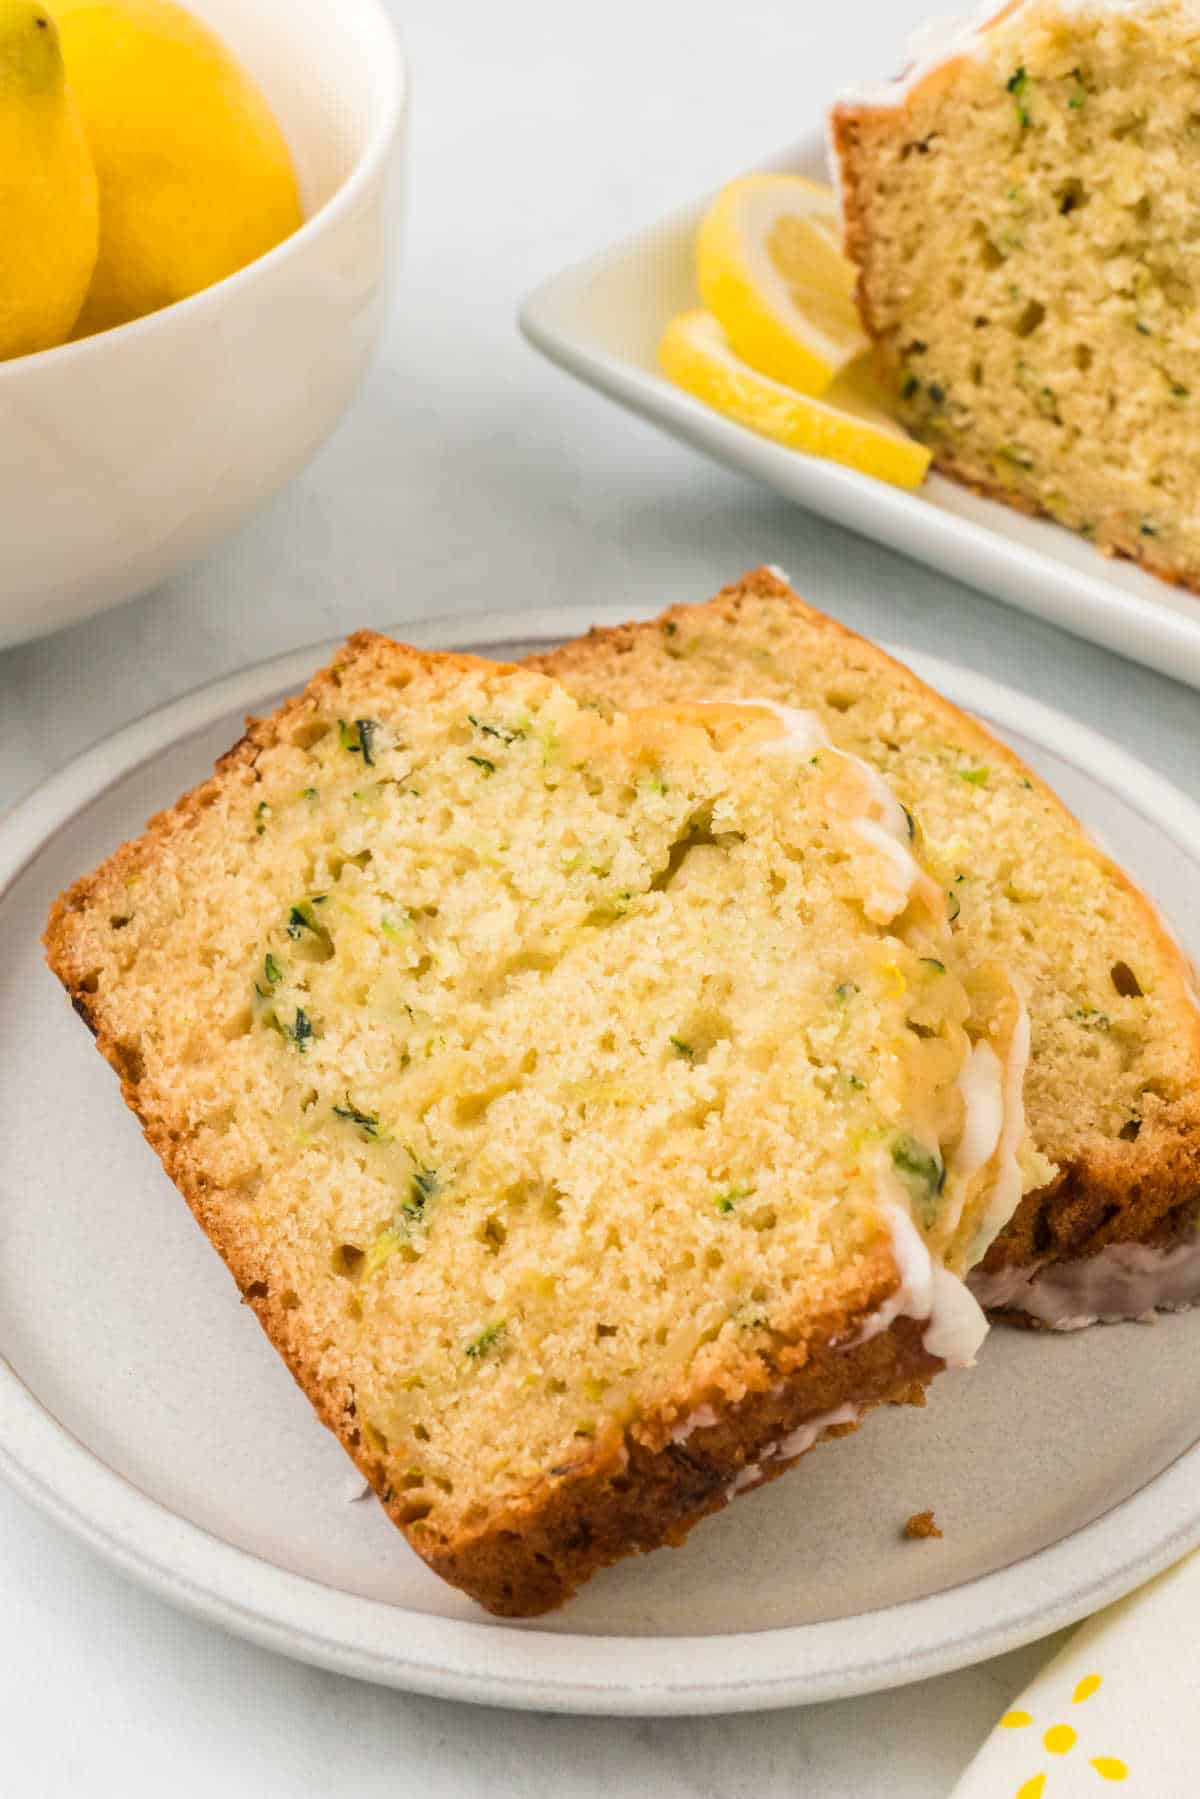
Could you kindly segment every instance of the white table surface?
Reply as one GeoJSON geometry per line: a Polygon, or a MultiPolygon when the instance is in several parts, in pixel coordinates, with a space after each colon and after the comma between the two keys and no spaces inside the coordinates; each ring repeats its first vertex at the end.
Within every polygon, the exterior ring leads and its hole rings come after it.
{"type": "MultiPolygon", "coordinates": [[[[959,660],[1107,730],[1193,793],[1200,787],[1197,694],[1085,645],[798,511],[652,432],[536,359],[512,324],[518,300],[540,277],[753,163],[807,129],[839,81],[887,72],[928,0],[843,0],[836,6],[702,0],[609,0],[598,10],[548,0],[391,0],[415,68],[410,220],[395,316],[379,366],[338,435],[299,481],[201,569],[146,598],[57,637],[0,654],[0,807],[18,798],[80,749],[153,706],[249,662],[361,626],[567,600],[598,605],[699,599],[758,561],[782,563],[809,597],[855,626],[959,660]]],[[[503,1714],[380,1691],[284,1661],[176,1614],[130,1585],[0,1487],[0,1790],[16,1799],[358,1795],[642,1794],[872,1799],[934,1799],[948,1792],[998,1712],[1059,1639],[915,1688],[826,1706],[727,1720],[630,1722],[503,1714]]]]}

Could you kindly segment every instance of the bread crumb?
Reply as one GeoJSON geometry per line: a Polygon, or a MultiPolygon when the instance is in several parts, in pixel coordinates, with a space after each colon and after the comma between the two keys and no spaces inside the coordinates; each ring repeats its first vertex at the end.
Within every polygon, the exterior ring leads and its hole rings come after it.
{"type": "Polygon", "coordinates": [[[907,1539],[943,1538],[943,1533],[937,1524],[934,1512],[931,1508],[912,1514],[905,1523],[902,1534],[907,1539]]]}

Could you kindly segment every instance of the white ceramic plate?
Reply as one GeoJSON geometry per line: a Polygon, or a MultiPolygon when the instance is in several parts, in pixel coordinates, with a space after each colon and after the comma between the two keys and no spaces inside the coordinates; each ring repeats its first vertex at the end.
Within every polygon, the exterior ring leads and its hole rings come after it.
{"type": "MultiPolygon", "coordinates": [[[[684,1549],[630,1562],[599,1576],[563,1614],[526,1625],[499,1625],[425,1570],[372,1500],[353,1502],[362,1484],[284,1370],[121,1103],[115,1081],[42,963],[38,936],[52,896],[201,776],[241,730],[241,717],[302,683],[332,645],[294,654],[203,690],[147,718],[75,761],[0,825],[0,1061],[7,1088],[0,1129],[0,1466],[17,1487],[118,1565],[175,1603],[273,1649],[392,1686],[499,1704],[595,1712],[681,1713],[747,1709],[834,1697],[918,1679],[1001,1652],[1075,1620],[1144,1581],[1200,1541],[1200,1415],[1194,1402],[1200,1313],[1063,1337],[994,1331],[975,1371],[936,1381],[924,1413],[901,1408],[874,1415],[854,1438],[817,1450],[799,1470],[701,1526],[684,1549]],[[933,1505],[946,1532],[942,1542],[901,1542],[903,1519],[933,1505]]],[[[1000,727],[1148,884],[1195,950],[1200,949],[1200,809],[1113,745],[1011,691],[927,657],[910,657],[920,672],[1000,727]]],[[[414,642],[517,656],[609,619],[566,609],[491,619],[484,645],[445,624],[404,628],[414,642]]]]}
{"type": "MultiPolygon", "coordinates": [[[[674,435],[817,512],[1079,635],[1194,686],[1200,686],[1200,597],[1171,588],[1127,563],[1106,560],[1084,540],[1050,522],[1031,519],[936,475],[911,494],[821,459],[783,448],[723,418],[665,380],[657,370],[656,346],[671,315],[698,302],[693,271],[694,240],[707,200],[549,280],[526,301],[520,323],[531,342],[562,367],[674,435]]],[[[815,133],[765,167],[828,179],[824,142],[815,133]]]]}

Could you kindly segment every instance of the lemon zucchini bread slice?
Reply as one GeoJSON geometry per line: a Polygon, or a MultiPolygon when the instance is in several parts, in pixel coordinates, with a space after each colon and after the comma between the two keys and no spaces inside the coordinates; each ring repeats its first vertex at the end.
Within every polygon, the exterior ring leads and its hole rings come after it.
{"type": "Polygon", "coordinates": [[[1002,972],[964,967],[941,890],[916,864],[904,813],[872,770],[830,748],[812,720],[755,706],[672,706],[627,717],[584,707],[540,674],[417,652],[364,633],[274,717],[255,723],[210,779],[56,903],[46,934],[50,962],[121,1077],[126,1100],[293,1373],[429,1566],[498,1613],[529,1615],[558,1604],[600,1564],[669,1541],[876,1401],[913,1398],[941,1365],[971,1360],[983,1317],[955,1274],[999,1225],[1020,1191],[1022,1013],[1002,972]]]}
{"type": "Polygon", "coordinates": [[[1192,0],[1019,0],[916,66],[902,83],[835,106],[831,123],[843,194],[847,254],[860,266],[858,301],[904,424],[932,448],[937,468],[1024,510],[1047,514],[1090,538],[1103,552],[1127,556],[1170,580],[1200,586],[1200,479],[1198,294],[1192,242],[1200,172],[1200,7],[1192,0]]]}
{"type": "Polygon", "coordinates": [[[916,822],[918,852],[951,897],[955,933],[975,959],[1002,961],[1025,992],[1033,1036],[1025,1099],[1033,1141],[1058,1172],[1027,1195],[972,1277],[972,1287],[988,1307],[1061,1328],[1186,1304],[1200,1297],[1200,1023],[1192,970],[1153,906],[1096,846],[1050,790],[1005,746],[889,656],[801,601],[774,572],[762,568],[703,605],[674,607],[652,622],[601,632],[534,661],[584,699],[623,707],[713,697],[762,697],[811,711],[837,742],[883,774],[916,822]]]}

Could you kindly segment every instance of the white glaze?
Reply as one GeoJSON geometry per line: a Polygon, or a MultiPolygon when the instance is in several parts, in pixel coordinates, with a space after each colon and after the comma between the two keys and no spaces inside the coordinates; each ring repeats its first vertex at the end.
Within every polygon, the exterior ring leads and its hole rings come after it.
{"type": "Polygon", "coordinates": [[[1018,1155],[1026,1135],[1024,1087],[1030,1053],[1031,1035],[1029,1016],[1021,996],[1017,993],[1018,1011],[1007,1055],[1004,1080],[1003,1123],[997,1154],[997,1165],[988,1202],[983,1213],[972,1248],[972,1261],[978,1261],[1015,1212],[1023,1194],[1025,1179],[1018,1155]]]}
{"type": "Polygon", "coordinates": [[[1096,1324],[1152,1318],[1156,1310],[1179,1311],[1200,1303],[1200,1236],[1169,1248],[1136,1243],[1113,1244],[1088,1259],[1053,1264],[1041,1269],[1015,1268],[988,1275],[976,1270],[967,1279],[977,1302],[990,1309],[1014,1309],[1056,1330],[1069,1331],[1096,1324]]]}
{"type": "Polygon", "coordinates": [[[711,1405],[705,1404],[694,1410],[674,1426],[668,1440],[675,1445],[687,1440],[695,1430],[714,1426],[718,1421],[718,1414],[711,1405]]]}
{"type": "Polygon", "coordinates": [[[965,1283],[942,1264],[935,1261],[932,1265],[932,1308],[923,1338],[923,1346],[927,1353],[940,1359],[947,1368],[961,1368],[973,1366],[978,1351],[988,1331],[988,1322],[979,1304],[965,1283]]]}
{"type": "Polygon", "coordinates": [[[849,1402],[839,1407],[808,1420],[778,1442],[774,1452],[774,1459],[794,1459],[812,1447],[824,1430],[833,1426],[856,1421],[859,1415],[859,1408],[849,1402]]]}
{"type": "MultiPolygon", "coordinates": [[[[971,1366],[988,1329],[987,1320],[967,1286],[942,1265],[935,1262],[904,1207],[888,1202],[885,1208],[891,1229],[893,1256],[901,1279],[897,1291],[868,1318],[858,1333],[842,1347],[850,1349],[884,1332],[901,1315],[927,1321],[922,1341],[926,1351],[952,1369],[971,1366]]],[[[857,1421],[861,1408],[849,1403],[809,1419],[785,1437],[766,1446],[757,1460],[740,1470],[726,1490],[730,1498],[761,1480],[765,1465],[778,1460],[792,1460],[807,1452],[828,1427],[857,1421]]]]}
{"type": "Polygon", "coordinates": [[[761,745],[762,753],[809,755],[825,749],[856,769],[865,787],[864,815],[852,821],[850,828],[872,852],[885,858],[895,875],[898,891],[876,889],[863,901],[866,914],[874,923],[889,924],[918,893],[935,911],[940,902],[940,891],[911,852],[909,817],[884,778],[860,757],[834,746],[820,717],[812,711],[795,708],[767,699],[740,699],[723,703],[768,711],[784,725],[783,735],[761,745]]]}
{"type": "Polygon", "coordinates": [[[970,15],[942,15],[931,18],[912,32],[907,42],[903,73],[891,80],[851,84],[839,93],[838,104],[854,107],[891,108],[902,104],[907,95],[937,67],[954,56],[978,54],[983,32],[999,11],[999,0],[985,0],[970,15]]]}
{"type": "MultiPolygon", "coordinates": [[[[948,1367],[970,1367],[988,1329],[986,1317],[964,1283],[934,1259],[904,1206],[889,1199],[883,1204],[892,1234],[892,1252],[901,1281],[896,1291],[867,1320],[847,1347],[869,1340],[887,1330],[900,1316],[928,1321],[922,1342],[929,1353],[938,1356],[948,1367]]],[[[897,1182],[890,1162],[880,1179],[894,1189],[897,1182]]]]}
{"type": "MultiPolygon", "coordinates": [[[[935,15],[914,29],[906,41],[904,66],[900,75],[890,80],[850,84],[839,93],[838,104],[852,107],[893,108],[902,104],[908,96],[931,72],[957,57],[978,57],[991,27],[1010,24],[1021,8],[1008,13],[1003,0],[982,0],[969,14],[935,15]]],[[[1055,10],[1061,14],[1113,13],[1136,13],[1143,8],[1146,0],[1058,0],[1055,10]]],[[[831,154],[831,166],[836,166],[836,158],[831,154]]],[[[1027,8],[1035,0],[1026,0],[1027,8]]]]}
{"type": "Polygon", "coordinates": [[[756,1461],[748,1464],[740,1470],[726,1489],[728,1499],[732,1498],[738,1493],[759,1483],[768,1465],[776,1461],[791,1461],[810,1450],[825,1430],[833,1426],[856,1422],[860,1414],[860,1408],[849,1402],[839,1407],[809,1419],[782,1439],[767,1444],[756,1461]]]}
{"type": "Polygon", "coordinates": [[[894,837],[883,824],[872,818],[861,818],[853,821],[850,828],[866,847],[884,859],[895,876],[895,888],[880,886],[872,890],[863,900],[863,908],[867,917],[877,924],[888,924],[906,907],[914,891],[924,888],[928,899],[930,887],[936,900],[936,888],[903,844],[894,837]]]}
{"type": "Polygon", "coordinates": [[[810,755],[817,751],[834,747],[819,716],[813,711],[793,707],[767,699],[732,699],[718,703],[744,708],[767,711],[782,723],[784,730],[782,736],[767,741],[760,746],[763,753],[787,753],[810,755]]]}
{"type": "Polygon", "coordinates": [[[954,1153],[954,1173],[962,1179],[969,1179],[990,1161],[1000,1144],[1005,1118],[1004,1070],[999,1058],[990,1044],[984,1040],[974,1044],[956,1083],[963,1099],[965,1114],[963,1132],[954,1153]]]}

